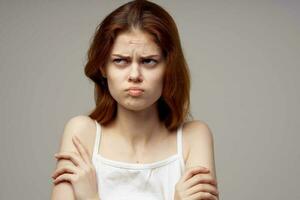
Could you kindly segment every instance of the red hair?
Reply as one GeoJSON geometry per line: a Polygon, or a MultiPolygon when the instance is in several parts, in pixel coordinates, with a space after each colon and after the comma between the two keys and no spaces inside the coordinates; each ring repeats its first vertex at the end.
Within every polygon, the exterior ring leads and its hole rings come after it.
{"type": "Polygon", "coordinates": [[[102,124],[106,124],[113,120],[116,116],[117,110],[117,102],[113,99],[108,90],[107,81],[103,76],[103,72],[108,60],[114,42],[119,33],[129,31],[133,28],[137,28],[153,36],[154,41],[161,49],[166,62],[166,68],[163,80],[163,88],[161,97],[158,99],[157,106],[160,121],[164,122],[166,128],[170,131],[176,130],[180,124],[184,122],[191,115],[190,110],[190,73],[186,61],[184,57],[176,24],[170,14],[157,4],[144,0],[135,0],[122,5],[112,12],[98,25],[87,55],[88,60],[85,66],[85,75],[91,79],[95,84],[95,100],[96,106],[89,116],[102,124]]]}

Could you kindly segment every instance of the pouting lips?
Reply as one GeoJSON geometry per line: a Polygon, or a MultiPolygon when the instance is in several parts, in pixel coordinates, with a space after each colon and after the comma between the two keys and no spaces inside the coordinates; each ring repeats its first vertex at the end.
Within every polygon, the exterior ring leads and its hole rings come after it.
{"type": "Polygon", "coordinates": [[[143,92],[143,90],[139,89],[130,89],[128,90],[130,95],[135,96],[140,96],[143,92]]]}

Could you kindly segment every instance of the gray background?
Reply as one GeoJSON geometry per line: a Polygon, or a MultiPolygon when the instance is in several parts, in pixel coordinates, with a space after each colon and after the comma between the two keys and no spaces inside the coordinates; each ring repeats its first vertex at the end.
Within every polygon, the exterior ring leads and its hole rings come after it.
{"type": "MultiPolygon", "coordinates": [[[[194,117],[205,121],[214,133],[216,167],[221,199],[227,200],[280,199],[300,199],[299,184],[300,173],[299,132],[299,100],[300,83],[299,79],[300,23],[300,1],[285,0],[255,1],[210,1],[156,0],[156,2],[168,10],[177,23],[184,50],[192,75],[191,106],[194,117]]],[[[105,16],[114,9],[127,1],[37,0],[18,1],[0,0],[0,91],[1,113],[0,124],[1,128],[0,151],[1,163],[0,199],[49,199],[52,187],[50,176],[56,166],[53,154],[57,152],[64,125],[71,117],[82,114],[87,114],[93,107],[93,84],[84,76],[83,69],[90,40],[96,27],[105,16]]]]}

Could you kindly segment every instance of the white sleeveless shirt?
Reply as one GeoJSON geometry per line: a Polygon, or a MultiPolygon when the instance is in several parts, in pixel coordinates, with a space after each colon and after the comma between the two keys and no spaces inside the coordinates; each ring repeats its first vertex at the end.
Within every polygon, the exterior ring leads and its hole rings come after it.
{"type": "Polygon", "coordinates": [[[99,196],[100,200],[174,200],[175,185],[183,174],[185,168],[184,163],[182,147],[182,124],[177,130],[177,153],[163,160],[150,163],[130,163],[112,160],[103,157],[98,153],[101,137],[101,126],[95,119],[96,125],[96,137],[93,150],[92,161],[96,171],[99,196]]]}

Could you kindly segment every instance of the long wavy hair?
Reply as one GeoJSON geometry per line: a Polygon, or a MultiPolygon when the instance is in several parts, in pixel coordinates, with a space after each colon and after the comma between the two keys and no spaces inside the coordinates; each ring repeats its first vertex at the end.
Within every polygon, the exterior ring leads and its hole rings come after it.
{"type": "Polygon", "coordinates": [[[94,94],[96,107],[89,113],[89,117],[96,120],[102,124],[107,124],[115,118],[117,113],[117,103],[112,97],[108,89],[107,83],[107,79],[103,76],[103,72],[109,57],[115,40],[119,33],[129,31],[135,27],[153,36],[154,41],[161,49],[166,62],[166,68],[163,80],[162,96],[157,101],[157,107],[159,115],[159,119],[165,124],[166,128],[170,131],[176,130],[184,121],[193,116],[190,112],[190,73],[183,52],[181,45],[177,27],[171,15],[164,9],[160,6],[152,2],[145,0],[134,0],[122,5],[107,15],[101,23],[97,27],[87,54],[87,62],[84,70],[86,76],[94,82],[95,86],[94,94]]]}

